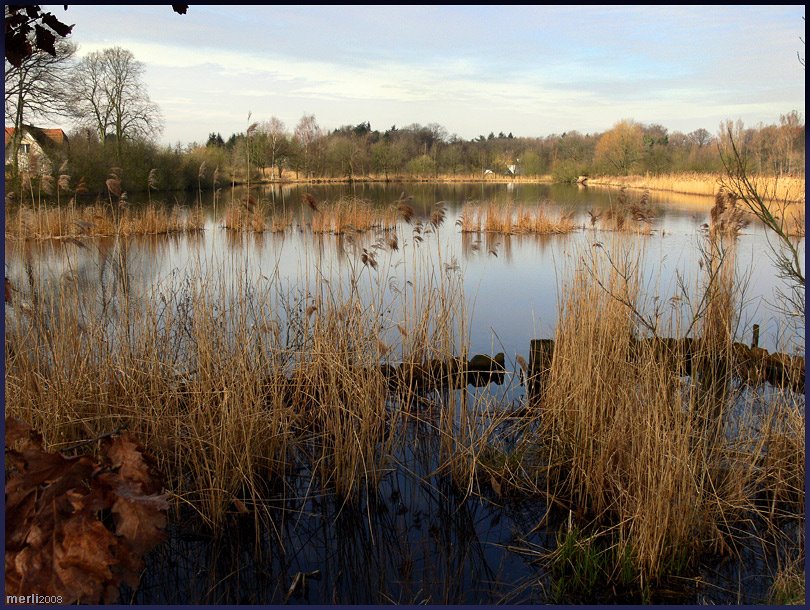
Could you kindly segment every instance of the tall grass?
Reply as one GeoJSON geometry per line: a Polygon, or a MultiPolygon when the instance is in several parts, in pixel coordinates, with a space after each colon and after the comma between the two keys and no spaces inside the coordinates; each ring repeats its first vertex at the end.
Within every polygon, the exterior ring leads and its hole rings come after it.
{"type": "MultiPolygon", "coordinates": [[[[354,258],[343,282],[316,282],[304,277],[305,296],[285,292],[276,279],[251,279],[241,267],[203,271],[202,265],[180,279],[167,278],[140,293],[135,287],[142,284],[129,277],[125,293],[104,286],[129,276],[124,256],[105,257],[101,287],[89,285],[72,276],[47,287],[33,278],[30,287],[20,286],[15,305],[7,319],[6,356],[6,412],[20,416],[42,431],[50,446],[57,449],[127,426],[156,456],[176,499],[193,507],[214,527],[240,502],[256,508],[271,490],[280,490],[301,463],[313,476],[313,489],[327,489],[349,502],[374,489],[391,465],[399,432],[397,402],[381,366],[395,356],[420,367],[429,358],[448,359],[460,344],[455,324],[460,287],[443,282],[443,276],[413,275],[410,282],[394,290],[379,251],[379,269],[354,258]]],[[[406,382],[399,397],[406,402],[414,396],[406,382]]],[[[449,436],[456,423],[452,418],[446,427],[449,436]]]]}
{"type": "Polygon", "coordinates": [[[550,213],[547,205],[530,206],[490,202],[484,205],[478,204],[468,204],[464,205],[457,223],[463,233],[495,233],[511,235],[520,234],[537,234],[541,235],[570,233],[578,228],[573,219],[573,212],[567,212],[559,214],[550,213]]]}
{"type": "Polygon", "coordinates": [[[91,206],[47,207],[36,210],[24,205],[13,210],[6,206],[6,226],[5,233],[7,239],[52,239],[88,236],[112,236],[118,234],[122,236],[153,235],[194,232],[204,229],[204,217],[198,208],[189,209],[179,206],[168,207],[161,205],[151,204],[138,208],[126,207],[114,213],[108,205],[96,204],[91,206]]]}
{"type": "MultiPolygon", "coordinates": [[[[638,323],[643,304],[638,266],[618,266],[616,252],[612,258],[596,259],[593,268],[576,270],[562,298],[552,364],[535,417],[529,420],[518,450],[535,464],[533,485],[578,515],[580,524],[601,533],[614,561],[603,579],[616,582],[619,573],[628,571],[642,588],[656,582],[662,575],[682,572],[705,553],[731,554],[739,541],[740,523],[756,515],[769,521],[773,517],[758,503],[759,494],[770,488],[769,497],[796,500],[804,456],[802,419],[797,408],[800,399],[789,392],[774,395],[767,414],[756,421],[739,421],[739,412],[751,412],[722,365],[731,355],[736,307],[731,275],[717,266],[706,273],[711,280],[693,294],[698,319],[690,327],[693,331],[692,375],[688,378],[670,359],[683,360],[685,353],[673,353],[664,342],[630,340],[650,330],[638,323]],[[788,478],[787,462],[797,475],[788,478]]],[[[684,330],[677,321],[665,329],[670,337],[684,330]]],[[[799,518],[798,505],[787,511],[799,518]]]]}
{"type": "Polygon", "coordinates": [[[397,209],[393,206],[389,206],[383,209],[376,209],[369,200],[356,197],[343,197],[333,202],[325,202],[317,203],[313,206],[310,221],[311,230],[315,233],[329,233],[337,235],[366,232],[374,228],[391,229],[396,226],[397,216],[397,209]]]}

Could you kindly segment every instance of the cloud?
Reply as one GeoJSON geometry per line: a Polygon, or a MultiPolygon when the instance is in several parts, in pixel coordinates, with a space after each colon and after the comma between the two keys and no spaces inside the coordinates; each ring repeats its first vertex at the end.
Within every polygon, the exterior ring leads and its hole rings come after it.
{"type": "MultiPolygon", "coordinates": [[[[240,125],[247,110],[281,116],[289,123],[306,110],[338,125],[352,121],[401,116],[395,123],[446,121],[447,130],[468,138],[493,128],[493,119],[513,132],[534,135],[571,129],[588,130],[604,129],[623,116],[671,125],[721,116],[736,118],[738,113],[768,121],[795,107],[803,113],[804,79],[795,56],[803,30],[802,7],[515,7],[230,7],[198,6],[183,18],[158,12],[164,8],[95,7],[97,38],[80,44],[80,55],[117,44],[131,50],[146,66],[147,90],[165,109],[167,135],[172,132],[173,112],[182,110],[218,122],[231,111],[231,124],[240,125]],[[135,10],[139,16],[127,30],[110,28],[128,14],[135,10]],[[162,20],[160,33],[149,23],[152,13],[162,20]],[[125,32],[112,43],[109,31],[125,32]]],[[[83,22],[83,33],[93,38],[93,29],[83,22]]]]}

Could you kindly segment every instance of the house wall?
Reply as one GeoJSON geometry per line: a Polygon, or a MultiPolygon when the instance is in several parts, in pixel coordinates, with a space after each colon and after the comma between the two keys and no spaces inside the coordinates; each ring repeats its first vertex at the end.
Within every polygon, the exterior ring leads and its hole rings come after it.
{"type": "MultiPolygon", "coordinates": [[[[52,164],[40,145],[28,132],[23,131],[21,142],[21,147],[18,158],[20,171],[28,171],[32,169],[41,174],[47,174],[51,172],[52,168],[52,164]],[[29,146],[29,153],[23,152],[22,147],[25,143],[29,146]],[[32,162],[36,167],[32,168],[32,162]]],[[[9,166],[12,162],[13,151],[10,141],[5,150],[5,164],[9,166]]]]}

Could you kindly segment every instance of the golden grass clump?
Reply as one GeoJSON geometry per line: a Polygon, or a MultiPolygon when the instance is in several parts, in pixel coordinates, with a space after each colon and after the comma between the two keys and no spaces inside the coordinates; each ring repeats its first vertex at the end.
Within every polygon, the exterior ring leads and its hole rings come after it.
{"type": "Polygon", "coordinates": [[[457,223],[463,233],[495,233],[509,235],[530,234],[545,235],[570,233],[578,228],[574,221],[574,212],[567,212],[555,216],[550,214],[546,205],[531,206],[521,205],[516,206],[512,203],[502,204],[490,202],[484,205],[474,204],[464,204],[457,223]]]}
{"type": "Polygon", "coordinates": [[[370,201],[355,197],[343,197],[334,202],[322,202],[313,211],[310,223],[313,233],[329,233],[340,235],[350,232],[364,232],[381,225],[380,218],[373,207],[370,201]]]}
{"type": "MultiPolygon", "coordinates": [[[[692,558],[706,552],[725,553],[734,546],[734,535],[726,528],[748,510],[755,511],[754,489],[762,487],[762,472],[770,472],[767,484],[784,496],[798,484],[799,478],[787,476],[785,441],[774,443],[774,465],[762,466],[763,447],[737,440],[728,440],[723,428],[733,400],[729,385],[721,385],[709,365],[731,339],[728,294],[709,294],[709,300],[717,300],[697,334],[700,345],[706,340],[703,357],[693,364],[693,376],[685,384],[678,369],[667,364],[653,342],[634,342],[629,339],[639,333],[635,311],[640,311],[638,272],[617,267],[614,263],[594,263],[595,268],[577,270],[563,298],[552,363],[534,424],[540,426],[524,435],[518,450],[537,459],[537,488],[546,488],[557,505],[567,506],[583,520],[609,530],[615,565],[628,560],[641,583],[652,583],[664,574],[682,571],[692,558]]],[[[795,431],[788,438],[799,439],[795,431]]]]}
{"type": "Polygon", "coordinates": [[[268,227],[268,211],[265,202],[257,202],[250,194],[239,201],[233,201],[226,207],[222,223],[223,227],[231,231],[247,231],[260,233],[272,228],[273,222],[268,227]]]}
{"type": "Polygon", "coordinates": [[[91,206],[57,206],[38,209],[22,206],[13,211],[6,208],[6,238],[11,239],[56,239],[86,236],[90,237],[152,235],[185,233],[203,230],[205,222],[201,210],[152,204],[141,207],[117,206],[113,208],[107,205],[97,203],[91,206]]]}
{"type": "MultiPolygon", "coordinates": [[[[335,282],[301,304],[273,289],[271,280],[249,287],[243,270],[222,268],[127,293],[127,298],[114,302],[73,275],[50,286],[20,287],[12,311],[7,317],[6,358],[6,411],[31,423],[55,449],[127,427],[156,457],[177,502],[190,505],[213,527],[237,506],[260,507],[262,498],[282,487],[295,464],[306,463],[316,481],[315,489],[329,490],[350,502],[377,485],[390,463],[398,436],[397,411],[391,407],[390,382],[380,368],[389,353],[413,360],[439,356],[442,344],[420,345],[420,337],[436,338],[453,313],[442,311],[452,304],[452,287],[415,282],[414,294],[397,306],[403,318],[381,319],[381,291],[363,297],[335,282]]],[[[126,260],[109,256],[99,274],[105,282],[124,277],[132,288],[141,285],[122,268],[126,260]]]]}

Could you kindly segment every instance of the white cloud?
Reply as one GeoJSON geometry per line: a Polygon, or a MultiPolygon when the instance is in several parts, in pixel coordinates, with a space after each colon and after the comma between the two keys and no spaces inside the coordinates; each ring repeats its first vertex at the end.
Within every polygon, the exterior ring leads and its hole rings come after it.
{"type": "MultiPolygon", "coordinates": [[[[79,41],[81,55],[117,44],[131,50],[146,66],[147,91],[164,109],[167,139],[186,138],[187,116],[199,117],[199,130],[240,129],[248,109],[256,115],[275,114],[291,124],[305,111],[336,126],[356,120],[389,121],[395,115],[397,124],[446,120],[445,128],[464,137],[503,128],[528,136],[574,129],[590,131],[608,128],[617,119],[628,116],[673,128],[691,121],[699,128],[698,121],[720,117],[771,120],[794,107],[803,113],[803,77],[791,85],[789,74],[796,69],[795,50],[785,52],[785,34],[793,20],[778,16],[778,9],[746,9],[744,18],[724,8],[578,8],[497,9],[433,7],[345,11],[276,7],[266,10],[202,7],[189,18],[167,19],[165,37],[136,24],[123,38],[109,41],[109,23],[121,21],[123,6],[100,21],[95,42],[79,41]],[[767,16],[755,48],[738,35],[749,31],[751,12],[767,16]],[[448,24],[417,22],[424,13],[445,18],[452,13],[459,18],[448,24]],[[184,113],[184,126],[175,128],[175,113],[184,113]],[[573,26],[571,15],[585,16],[573,26]],[[193,38],[204,43],[180,43],[193,38]],[[377,29],[361,34],[374,24],[377,29]]],[[[93,34],[90,27],[83,23],[82,33],[93,34]]]]}

